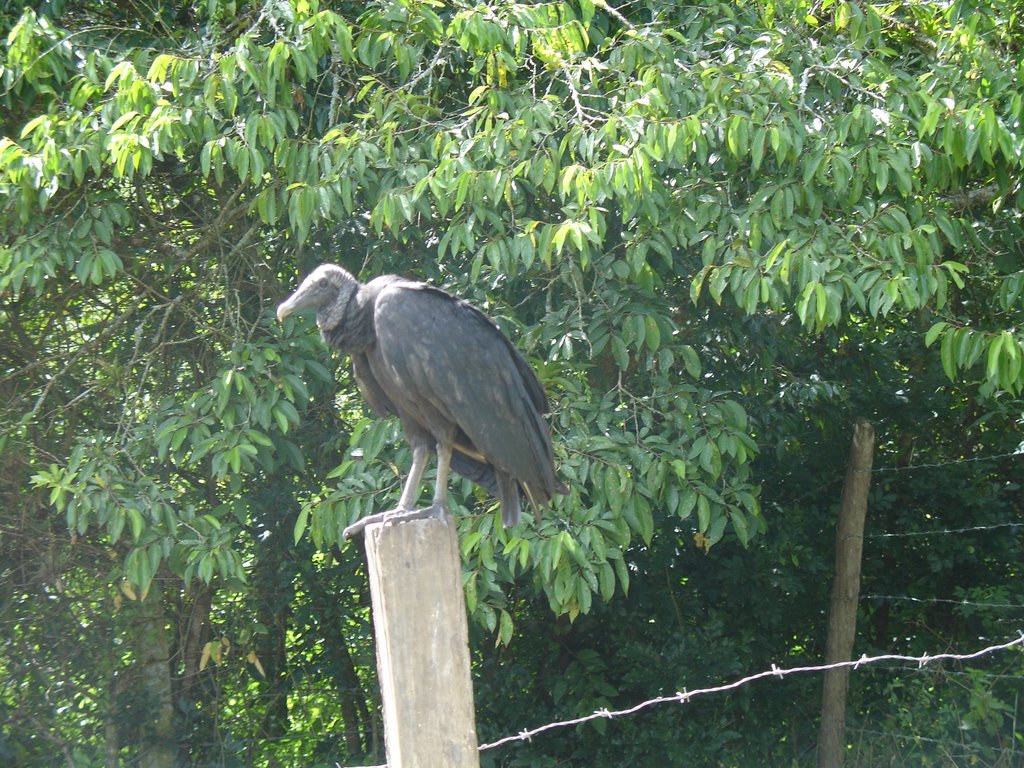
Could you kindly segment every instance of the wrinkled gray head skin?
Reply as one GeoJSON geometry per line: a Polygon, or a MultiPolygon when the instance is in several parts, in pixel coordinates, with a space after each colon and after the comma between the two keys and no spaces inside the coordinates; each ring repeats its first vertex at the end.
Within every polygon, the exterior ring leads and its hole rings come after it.
{"type": "Polygon", "coordinates": [[[314,270],[291,296],[277,308],[277,316],[280,321],[292,313],[304,310],[315,309],[317,325],[325,342],[339,351],[350,353],[362,351],[374,342],[372,302],[364,302],[362,298],[362,284],[343,268],[330,264],[323,264],[314,270]]]}
{"type": "Polygon", "coordinates": [[[305,278],[296,291],[276,309],[279,322],[295,312],[307,309],[314,309],[317,314],[318,325],[322,328],[331,327],[343,321],[346,309],[358,292],[360,285],[349,272],[338,266],[330,264],[324,264],[319,266],[305,278]]]}

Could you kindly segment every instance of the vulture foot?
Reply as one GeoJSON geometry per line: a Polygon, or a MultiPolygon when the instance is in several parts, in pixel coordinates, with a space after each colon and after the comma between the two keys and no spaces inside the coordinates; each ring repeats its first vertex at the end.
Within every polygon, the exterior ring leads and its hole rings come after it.
{"type": "Polygon", "coordinates": [[[368,525],[380,523],[386,525],[390,525],[407,521],[434,518],[445,519],[448,514],[447,509],[443,506],[436,503],[428,507],[413,510],[399,508],[363,517],[345,529],[342,534],[344,540],[348,540],[362,532],[368,525]]]}

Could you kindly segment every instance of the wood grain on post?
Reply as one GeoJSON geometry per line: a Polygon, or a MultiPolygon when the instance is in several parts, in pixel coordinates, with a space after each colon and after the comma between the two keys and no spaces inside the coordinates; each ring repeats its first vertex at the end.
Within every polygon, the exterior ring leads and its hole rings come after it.
{"type": "Polygon", "coordinates": [[[388,768],[479,768],[465,601],[462,587],[460,555],[454,526],[441,519],[422,519],[387,526],[378,524],[366,527],[365,537],[382,698],[388,768]]]}
{"type": "MultiPolygon", "coordinates": [[[[865,524],[873,458],[874,430],[870,423],[860,418],[856,424],[843,487],[836,533],[836,563],[829,615],[825,663],[832,664],[851,660],[855,636],[865,524]]],[[[818,768],[842,768],[845,754],[845,716],[849,677],[849,667],[825,671],[818,745],[818,768]]]]}

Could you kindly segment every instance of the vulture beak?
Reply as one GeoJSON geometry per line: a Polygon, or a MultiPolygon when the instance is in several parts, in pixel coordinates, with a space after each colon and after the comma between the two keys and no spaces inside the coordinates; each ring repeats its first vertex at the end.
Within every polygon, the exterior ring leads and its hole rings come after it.
{"type": "Polygon", "coordinates": [[[281,322],[291,313],[292,309],[290,305],[290,299],[282,303],[277,307],[276,314],[277,320],[281,322]]]}
{"type": "Polygon", "coordinates": [[[301,287],[287,299],[278,306],[276,311],[276,315],[279,322],[283,321],[286,317],[292,314],[296,311],[305,307],[309,299],[308,292],[301,287]]]}

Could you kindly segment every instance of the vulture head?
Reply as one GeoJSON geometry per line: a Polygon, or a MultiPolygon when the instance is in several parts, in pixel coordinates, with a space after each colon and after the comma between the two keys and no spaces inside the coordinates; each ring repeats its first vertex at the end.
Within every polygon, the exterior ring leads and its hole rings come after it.
{"type": "Polygon", "coordinates": [[[323,264],[310,273],[291,296],[278,306],[276,313],[279,321],[297,311],[305,309],[315,309],[318,323],[321,328],[331,328],[343,322],[361,286],[353,276],[341,267],[330,264],[323,264]]]}

